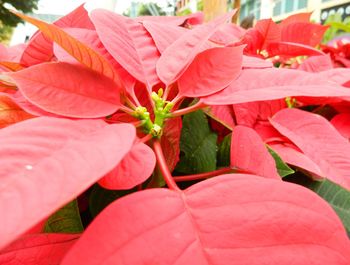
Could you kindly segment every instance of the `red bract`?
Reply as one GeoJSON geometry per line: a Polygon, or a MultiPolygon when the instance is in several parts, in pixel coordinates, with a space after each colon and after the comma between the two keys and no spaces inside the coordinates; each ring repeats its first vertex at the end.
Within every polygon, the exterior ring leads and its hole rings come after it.
{"type": "Polygon", "coordinates": [[[349,249],[349,242],[339,221],[328,205],[306,189],[274,180],[270,180],[251,175],[236,174],[223,176],[200,183],[182,192],[158,189],[141,192],[120,200],[112,204],[98,217],[64,259],[61,265],[76,264],[170,264],[186,265],[191,264],[231,264],[233,260],[238,264],[259,264],[264,263],[273,265],[282,264],[331,264],[345,265],[350,262],[349,249]]]}
{"type": "Polygon", "coordinates": [[[247,31],[228,23],[234,11],[202,25],[203,14],[180,17],[144,17],[133,19],[102,10],[95,10],[90,14],[82,6],[52,25],[24,15],[17,14],[40,29],[23,50],[0,46],[0,128],[0,173],[0,264],[124,264],[205,265],[209,264],[340,265],[350,264],[350,244],[344,227],[350,232],[348,208],[338,204],[340,193],[344,201],[350,200],[349,189],[350,152],[348,116],[350,111],[349,69],[334,69],[328,58],[316,48],[326,27],[309,23],[310,13],[294,15],[279,24],[266,20],[260,21],[255,28],[247,31]],[[338,213],[339,217],[324,200],[300,185],[289,184],[284,180],[300,182],[322,195],[323,189],[314,189],[315,185],[328,185],[326,198],[338,213]],[[272,61],[265,59],[276,55],[282,66],[297,68],[302,54],[311,56],[297,70],[274,68],[272,61]],[[311,179],[303,182],[302,178],[310,176],[324,182],[315,184],[311,179]],[[83,230],[81,216],[87,229],[80,234],[66,235],[83,230]]]}

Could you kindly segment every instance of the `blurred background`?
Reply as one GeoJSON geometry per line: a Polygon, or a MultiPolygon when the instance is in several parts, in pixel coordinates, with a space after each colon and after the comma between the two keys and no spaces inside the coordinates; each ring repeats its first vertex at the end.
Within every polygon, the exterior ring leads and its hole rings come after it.
{"type": "Polygon", "coordinates": [[[47,22],[53,22],[68,13],[81,4],[86,3],[86,9],[91,10],[97,8],[105,8],[127,16],[134,17],[142,15],[185,15],[203,10],[208,21],[217,15],[234,8],[239,8],[239,12],[233,22],[240,23],[245,27],[251,27],[256,20],[266,18],[271,18],[277,22],[292,14],[300,12],[313,12],[312,19],[317,22],[326,23],[330,21],[333,23],[341,23],[350,27],[350,0],[157,0],[159,1],[145,0],[140,1],[132,0],[45,0],[27,0],[23,1],[13,0],[0,0],[0,42],[10,45],[26,42],[36,30],[36,28],[27,23],[22,23],[15,17],[7,12],[7,8],[15,8],[20,11],[31,15],[47,22]]]}

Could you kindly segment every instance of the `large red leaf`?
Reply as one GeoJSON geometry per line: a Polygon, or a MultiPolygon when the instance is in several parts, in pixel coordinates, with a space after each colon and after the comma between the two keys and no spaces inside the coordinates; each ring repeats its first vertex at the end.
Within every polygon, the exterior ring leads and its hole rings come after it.
{"type": "Polygon", "coordinates": [[[323,37],[323,35],[328,28],[328,26],[323,26],[323,25],[306,22],[296,22],[283,26],[281,32],[281,42],[290,42],[297,43],[314,47],[320,43],[323,37]]]}
{"type": "Polygon", "coordinates": [[[181,117],[176,118],[168,119],[165,124],[163,134],[161,138],[161,146],[164,153],[166,154],[165,159],[167,164],[170,171],[173,171],[176,165],[180,159],[180,141],[182,125],[182,121],[181,117]]]}
{"type": "Polygon", "coordinates": [[[261,50],[266,48],[267,44],[271,42],[275,42],[280,41],[281,37],[281,32],[280,25],[276,24],[272,19],[261,19],[263,20],[259,20],[255,26],[255,29],[263,36],[263,40],[264,40],[260,48],[261,50]]]}
{"type": "Polygon", "coordinates": [[[234,105],[233,108],[235,115],[236,120],[238,125],[244,125],[250,127],[254,127],[257,123],[262,122],[267,122],[270,117],[271,117],[280,110],[287,107],[285,100],[274,100],[272,101],[268,101],[252,102],[234,105]]]}
{"type": "Polygon", "coordinates": [[[333,64],[330,56],[328,55],[322,55],[318,56],[314,56],[310,57],[303,62],[298,68],[300,70],[306,71],[309,72],[320,72],[332,69],[333,68],[333,64]]]}
{"type": "Polygon", "coordinates": [[[93,222],[63,260],[62,265],[81,264],[91,265],[108,264],[118,265],[127,264],[139,265],[143,264],[180,265],[206,265],[210,264],[221,265],[259,265],[263,264],[276,265],[314,265],[327,264],[347,265],[350,261],[350,243],[340,220],[328,204],[311,191],[297,185],[250,175],[232,174],[218,177],[201,182],[184,191],[179,192],[163,189],[152,189],[127,196],[109,205],[93,222]]]}
{"type": "Polygon", "coordinates": [[[210,38],[210,42],[211,41],[215,43],[226,46],[237,42],[244,36],[246,30],[235,24],[231,23],[230,24],[226,24],[222,25],[210,38]]]}
{"type": "Polygon", "coordinates": [[[320,74],[287,69],[266,68],[268,69],[244,69],[239,77],[226,88],[218,93],[202,98],[201,100],[208,105],[219,105],[245,103],[249,102],[271,100],[294,96],[323,97],[347,97],[350,95],[350,91],[346,88],[329,81],[320,74]]]}
{"type": "Polygon", "coordinates": [[[247,56],[243,55],[242,67],[245,68],[272,68],[273,66],[272,62],[270,61],[264,60],[257,57],[247,56]]]}
{"type": "Polygon", "coordinates": [[[63,48],[71,55],[87,67],[112,79],[119,83],[120,81],[118,75],[116,75],[115,71],[108,61],[101,55],[92,49],[81,42],[77,40],[68,34],[63,30],[57,26],[52,24],[49,24],[43,21],[18,13],[16,13],[19,17],[32,24],[39,28],[44,35],[51,40],[58,44],[63,48]]]}
{"type": "Polygon", "coordinates": [[[91,13],[91,17],[100,38],[105,47],[114,58],[134,77],[148,86],[149,90],[156,84],[160,82],[156,72],[156,62],[158,61],[160,54],[156,47],[152,38],[143,25],[131,19],[106,10],[99,9],[101,10],[95,10],[91,13]]]}
{"type": "Polygon", "coordinates": [[[193,60],[197,54],[201,51],[201,47],[205,44],[211,35],[225,22],[233,15],[235,11],[233,11],[209,23],[202,25],[200,25],[189,31],[184,34],[169,46],[162,54],[157,64],[157,72],[161,80],[167,85],[168,85],[176,81],[186,69],[193,60]]]}
{"type": "Polygon", "coordinates": [[[209,108],[205,110],[204,110],[206,114],[216,121],[230,130],[233,130],[233,128],[235,125],[234,113],[231,105],[223,105],[221,106],[212,106],[209,108]]]}
{"type": "Polygon", "coordinates": [[[322,51],[307,45],[297,43],[289,42],[272,42],[268,44],[267,49],[268,55],[269,57],[278,56],[288,57],[307,56],[316,56],[325,55],[322,51]]]}
{"type": "Polygon", "coordinates": [[[324,118],[318,115],[297,109],[284,109],[279,112],[272,118],[271,123],[280,133],[287,137],[308,157],[317,164],[327,178],[349,189],[350,187],[350,143],[324,118]]]}
{"type": "Polygon", "coordinates": [[[303,13],[299,13],[291,15],[284,19],[283,18],[282,22],[279,24],[283,27],[293,23],[300,22],[309,22],[311,17],[312,12],[307,12],[303,13]]]}
{"type": "Polygon", "coordinates": [[[42,109],[31,103],[24,97],[20,91],[15,91],[17,92],[11,95],[11,99],[22,109],[26,112],[32,115],[36,116],[40,116],[59,117],[63,117],[59,115],[58,115],[45,111],[42,109]]]}
{"type": "Polygon", "coordinates": [[[233,80],[237,78],[241,71],[242,67],[242,58],[244,46],[239,46],[237,47],[226,47],[209,49],[197,55],[196,57],[190,65],[178,80],[179,93],[183,96],[190,97],[201,97],[216,93],[229,85],[233,80]]]}
{"type": "MultiPolygon", "coordinates": [[[[21,57],[20,61],[24,66],[29,66],[52,60],[53,54],[52,45],[52,41],[48,40],[41,32],[37,32],[31,39],[25,49],[21,57]]],[[[94,29],[94,27],[88,16],[87,12],[83,5],[81,5],[65,16],[61,18],[53,23],[55,25],[62,28],[72,27],[77,28],[81,28],[94,29]]]]}
{"type": "Polygon", "coordinates": [[[281,143],[271,143],[273,144],[269,144],[272,149],[281,157],[283,161],[289,164],[297,167],[307,171],[312,174],[313,177],[317,179],[322,179],[324,175],[318,165],[314,162],[307,156],[298,150],[295,146],[283,144],[281,143]]]}
{"type": "Polygon", "coordinates": [[[75,234],[38,234],[36,235],[26,235],[22,237],[1,251],[0,252],[0,264],[13,265],[59,265],[62,259],[65,255],[68,250],[72,247],[79,237],[79,235],[75,234]]]}
{"type": "Polygon", "coordinates": [[[166,49],[169,46],[175,41],[178,39],[185,33],[190,30],[183,27],[169,25],[155,22],[146,21],[142,23],[148,32],[149,32],[153,39],[160,53],[163,53],[166,49]]]}
{"type": "Polygon", "coordinates": [[[100,180],[99,179],[99,184],[103,187],[107,189],[121,190],[126,189],[130,189],[144,182],[153,172],[156,162],[155,154],[152,149],[148,146],[142,143],[136,143],[129,152],[118,165],[118,166],[100,180]]]}
{"type": "Polygon", "coordinates": [[[49,63],[33,66],[21,71],[10,74],[25,98],[42,109],[49,112],[70,117],[85,118],[95,118],[109,115],[117,111],[120,106],[120,89],[112,80],[82,66],[67,64],[69,63],[49,63]]]}
{"type": "Polygon", "coordinates": [[[0,217],[0,248],[11,242],[27,230],[80,194],[99,179],[113,169],[131,149],[135,136],[135,128],[128,124],[109,125],[99,120],[74,120],[41,117],[28,120],[0,130],[0,217]]]}
{"type": "MultiPolygon", "coordinates": [[[[120,79],[127,91],[131,91],[133,88],[136,81],[120,64],[116,61],[106,49],[103,45],[98,36],[95,30],[84,29],[76,28],[69,28],[65,29],[65,33],[66,32],[92,49],[100,54],[105,58],[106,58],[116,71],[120,79]]],[[[54,43],[54,51],[55,55],[59,61],[73,63],[77,63],[77,60],[58,45],[54,43]]]]}
{"type": "Polygon", "coordinates": [[[0,95],[0,128],[3,128],[15,123],[28,119],[35,117],[31,115],[32,114],[27,113],[23,110],[9,98],[10,97],[0,95]]]}
{"type": "Polygon", "coordinates": [[[252,129],[248,127],[237,125],[233,130],[231,144],[230,155],[231,167],[240,169],[241,170],[264,177],[269,178],[281,179],[277,171],[276,165],[274,159],[269,153],[264,143],[258,134],[252,129]]]}
{"type": "Polygon", "coordinates": [[[350,140],[350,113],[341,113],[332,118],[331,122],[333,126],[337,129],[339,133],[347,139],[350,140]]]}

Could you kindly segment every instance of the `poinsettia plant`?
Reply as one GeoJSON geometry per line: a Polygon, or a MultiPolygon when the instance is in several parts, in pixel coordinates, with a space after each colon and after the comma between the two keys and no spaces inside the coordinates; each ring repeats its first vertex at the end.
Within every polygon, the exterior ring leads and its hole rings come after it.
{"type": "Polygon", "coordinates": [[[334,69],[330,58],[317,48],[326,27],[309,22],[310,14],[293,15],[278,25],[269,20],[259,21],[255,28],[247,31],[229,23],[234,11],[205,24],[201,13],[181,17],[143,17],[132,19],[104,10],[94,10],[89,15],[81,5],[71,13],[51,24],[20,14],[16,14],[40,29],[27,44],[14,47],[0,47],[0,214],[0,264],[199,264],[350,264],[349,222],[350,174],[350,110],[349,69],[334,69]],[[295,69],[287,69],[297,62],[295,69]]]}

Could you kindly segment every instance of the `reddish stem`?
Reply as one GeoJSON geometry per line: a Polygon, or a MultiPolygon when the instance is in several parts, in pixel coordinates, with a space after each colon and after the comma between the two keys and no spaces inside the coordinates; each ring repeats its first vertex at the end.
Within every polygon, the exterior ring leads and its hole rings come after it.
{"type": "Polygon", "coordinates": [[[195,104],[186,108],[175,111],[171,113],[171,116],[172,118],[181,116],[195,111],[203,108],[207,106],[202,102],[200,101],[195,104]]]}
{"type": "Polygon", "coordinates": [[[149,134],[140,139],[140,142],[145,143],[152,139],[153,137],[153,135],[151,134],[149,134]]]}
{"type": "Polygon", "coordinates": [[[157,160],[159,168],[167,185],[171,190],[180,191],[180,190],[173,178],[166,163],[165,159],[160,142],[159,140],[155,140],[153,144],[154,150],[157,160]]]}
{"type": "Polygon", "coordinates": [[[196,180],[200,180],[216,176],[223,174],[236,172],[235,171],[235,170],[231,168],[224,168],[213,171],[204,173],[189,175],[184,176],[180,176],[174,177],[175,182],[191,181],[196,180]]]}

